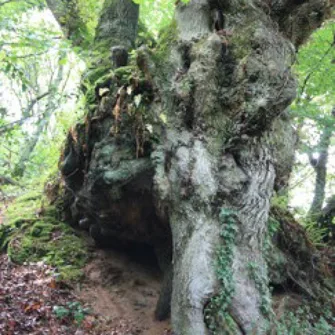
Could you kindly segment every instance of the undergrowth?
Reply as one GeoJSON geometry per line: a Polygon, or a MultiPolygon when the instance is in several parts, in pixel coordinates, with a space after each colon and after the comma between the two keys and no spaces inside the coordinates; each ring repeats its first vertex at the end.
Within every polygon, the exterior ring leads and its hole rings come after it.
{"type": "Polygon", "coordinates": [[[284,313],[281,317],[273,322],[268,333],[275,335],[329,335],[334,334],[335,328],[331,325],[335,323],[335,318],[329,306],[323,306],[322,310],[324,315],[317,318],[308,305],[305,306],[301,307],[294,311],[288,311],[284,313]]]}
{"type": "Polygon", "coordinates": [[[11,261],[19,264],[42,261],[56,268],[59,280],[71,281],[79,279],[82,274],[82,269],[87,259],[87,249],[84,242],[75,232],[71,227],[61,221],[56,207],[49,205],[45,206],[40,192],[33,191],[17,198],[7,209],[5,222],[0,227],[0,250],[6,251],[11,261]]]}
{"type": "Polygon", "coordinates": [[[88,308],[83,307],[81,303],[76,301],[74,302],[69,302],[64,306],[59,306],[57,305],[53,307],[53,311],[57,318],[63,321],[67,320],[71,320],[76,324],[80,326],[84,320],[86,316],[86,315],[90,314],[91,310],[88,308]]]}

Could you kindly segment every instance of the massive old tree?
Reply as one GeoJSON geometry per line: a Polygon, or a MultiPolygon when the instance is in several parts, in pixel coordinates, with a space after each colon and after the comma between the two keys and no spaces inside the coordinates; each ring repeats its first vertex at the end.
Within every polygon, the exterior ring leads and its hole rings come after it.
{"type": "MultiPolygon", "coordinates": [[[[187,4],[177,1],[175,18],[170,27],[163,32],[154,50],[139,46],[128,61],[127,52],[134,47],[138,24],[138,6],[130,0],[105,0],[92,49],[97,50],[94,65],[83,77],[83,89],[87,95],[88,111],[85,123],[77,125],[69,132],[61,164],[66,190],[67,219],[88,230],[97,241],[110,244],[138,242],[152,245],[166,274],[156,316],[163,319],[169,311],[170,294],[172,289],[171,308],[172,324],[176,335],[204,335],[212,331],[218,334],[259,334],[264,332],[271,314],[271,301],[264,247],[271,198],[274,189],[281,190],[287,183],[292,165],[295,139],[287,108],[295,96],[296,84],[291,69],[297,49],[332,12],[332,0],[192,0],[187,4]]],[[[81,43],[77,28],[83,29],[83,22],[75,0],[46,0],[67,36],[77,45],[81,43]]]]}

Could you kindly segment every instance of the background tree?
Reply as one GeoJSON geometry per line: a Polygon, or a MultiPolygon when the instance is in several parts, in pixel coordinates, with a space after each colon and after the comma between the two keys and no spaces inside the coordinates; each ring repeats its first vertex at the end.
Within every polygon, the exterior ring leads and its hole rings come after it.
{"type": "MultiPolygon", "coordinates": [[[[328,159],[329,153],[332,149],[332,137],[334,130],[334,118],[333,114],[334,98],[331,87],[335,85],[335,80],[333,66],[333,60],[335,56],[335,49],[334,38],[335,30],[333,21],[329,21],[324,27],[316,32],[305,46],[300,51],[297,57],[297,62],[295,69],[299,77],[300,82],[297,98],[292,106],[294,116],[300,140],[297,148],[298,152],[298,161],[302,165],[298,168],[309,172],[308,166],[309,165],[315,173],[314,188],[314,195],[307,216],[308,220],[315,223],[322,214],[326,193],[332,194],[331,185],[331,175],[335,172],[327,166],[329,165],[328,159]],[[301,154],[309,156],[307,165],[299,158],[301,154]]],[[[304,183],[311,183],[311,178],[305,178],[304,183]]]]}
{"type": "Polygon", "coordinates": [[[46,159],[45,154],[36,161],[37,155],[33,153],[39,140],[48,133],[48,139],[56,133],[54,125],[57,115],[66,103],[67,109],[72,109],[70,101],[73,100],[73,94],[76,90],[74,78],[79,74],[73,75],[73,70],[75,62],[79,62],[69,48],[69,41],[61,39],[60,31],[53,21],[52,16],[41,3],[34,1],[27,3],[19,0],[7,3],[0,7],[0,33],[2,37],[1,55],[3,60],[0,67],[1,74],[0,78],[4,92],[1,104],[3,108],[0,124],[0,133],[3,137],[0,147],[2,165],[1,172],[8,176],[22,176],[27,166],[31,168],[28,175],[40,174],[43,169],[47,175],[50,162],[56,163],[59,157],[51,155],[53,145],[59,149],[61,141],[50,146],[50,155],[46,159]]]}

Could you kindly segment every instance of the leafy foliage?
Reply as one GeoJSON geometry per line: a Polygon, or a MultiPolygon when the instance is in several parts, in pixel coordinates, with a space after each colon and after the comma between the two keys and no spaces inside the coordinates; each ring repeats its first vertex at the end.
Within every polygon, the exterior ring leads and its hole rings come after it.
{"type": "Polygon", "coordinates": [[[173,17],[174,9],[175,5],[175,1],[171,0],[137,0],[133,2],[140,3],[140,19],[146,26],[150,32],[157,36],[160,30],[165,27],[169,25],[173,17]]]}
{"type": "MultiPolygon", "coordinates": [[[[315,32],[307,43],[299,51],[294,69],[299,80],[299,86],[297,98],[291,106],[292,113],[297,131],[299,136],[299,145],[297,149],[297,158],[292,181],[293,193],[298,194],[302,192],[306,193],[308,197],[312,197],[313,193],[311,187],[315,182],[313,179],[314,171],[311,165],[311,158],[315,158],[316,163],[321,152],[329,152],[330,157],[333,150],[333,145],[332,134],[335,129],[335,119],[333,110],[335,106],[335,97],[334,93],[335,81],[334,61],[335,57],[335,24],[334,20],[330,20],[323,25],[323,27],[315,32]],[[322,137],[326,132],[330,133],[330,147],[325,147],[326,144],[322,142],[322,137]]],[[[332,194],[335,192],[333,180],[334,171],[334,161],[330,158],[327,165],[327,177],[326,194],[332,194]]],[[[300,204],[299,198],[303,199],[297,195],[294,198],[295,206],[299,205],[304,206],[303,210],[306,211],[310,200],[305,197],[304,202],[300,204]]],[[[304,215],[303,211],[300,215],[304,215]]]]}
{"type": "MultiPolygon", "coordinates": [[[[297,63],[295,70],[299,79],[299,84],[298,97],[292,106],[291,106],[298,121],[315,127],[318,133],[326,124],[334,127],[335,119],[331,112],[335,104],[335,98],[333,90],[335,86],[335,73],[334,69],[335,49],[335,21],[330,21],[324,25],[324,27],[314,33],[309,41],[299,52],[297,58],[297,63]],[[314,122],[308,124],[308,119],[314,122]]],[[[309,139],[304,136],[301,137],[305,141],[309,139]]]]}
{"type": "MultiPolygon", "coordinates": [[[[79,82],[79,76],[72,71],[77,67],[78,60],[70,50],[70,45],[68,41],[60,39],[61,35],[59,29],[55,24],[50,13],[41,4],[41,7],[29,7],[22,11],[18,10],[6,19],[0,16],[2,25],[0,30],[0,34],[4,42],[0,49],[0,56],[3,60],[0,64],[0,81],[5,93],[1,102],[3,112],[0,116],[0,132],[5,140],[1,142],[0,147],[1,158],[0,163],[0,174],[13,175],[16,170],[16,165],[24,158],[26,162],[28,177],[45,174],[57,164],[60,146],[65,136],[65,131],[78,116],[76,112],[81,108],[80,104],[74,112],[70,102],[74,100],[77,89],[75,77],[79,82]],[[71,117],[66,117],[67,123],[55,121],[64,113],[64,108],[72,112],[71,117]],[[42,140],[51,143],[49,147],[44,146],[42,140]]],[[[11,13],[9,4],[0,8],[0,14],[11,13]]]]}
{"type": "Polygon", "coordinates": [[[47,13],[43,10],[44,6],[44,1],[32,0],[34,1],[11,1],[0,7],[0,71],[2,71],[9,77],[13,79],[20,79],[23,91],[31,84],[29,80],[26,76],[23,67],[24,62],[36,56],[46,53],[54,44],[54,39],[59,38],[59,32],[48,22],[47,13]],[[36,20],[36,10],[42,10],[46,18],[43,20],[36,20]]]}
{"type": "Polygon", "coordinates": [[[321,335],[326,335],[334,333],[334,328],[331,324],[335,321],[330,308],[325,309],[325,314],[328,314],[329,322],[323,317],[316,318],[311,312],[308,307],[300,308],[294,312],[293,311],[287,312],[282,315],[279,320],[276,320],[271,328],[272,332],[275,331],[275,334],[280,335],[284,335],[288,334],[293,335],[299,335],[301,334],[312,335],[316,334],[321,335]]]}
{"type": "Polygon", "coordinates": [[[89,314],[90,310],[89,308],[83,307],[81,303],[79,302],[73,301],[75,302],[67,302],[66,307],[62,306],[57,306],[57,305],[53,307],[53,311],[57,318],[62,319],[60,320],[68,319],[72,319],[74,320],[76,324],[81,325],[85,318],[85,316],[89,314]]]}

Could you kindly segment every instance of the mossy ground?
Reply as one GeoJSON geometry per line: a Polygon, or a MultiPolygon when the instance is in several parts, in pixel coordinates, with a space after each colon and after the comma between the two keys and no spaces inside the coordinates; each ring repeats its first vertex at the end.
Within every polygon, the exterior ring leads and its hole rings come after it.
{"type": "Polygon", "coordinates": [[[19,264],[26,262],[35,262],[42,261],[56,268],[60,280],[71,281],[79,279],[82,273],[81,270],[87,260],[87,248],[83,239],[78,236],[72,228],[60,220],[58,210],[53,206],[44,206],[41,193],[33,191],[17,198],[7,209],[5,222],[0,227],[0,250],[5,250],[12,261],[19,264]]]}

